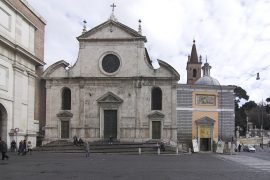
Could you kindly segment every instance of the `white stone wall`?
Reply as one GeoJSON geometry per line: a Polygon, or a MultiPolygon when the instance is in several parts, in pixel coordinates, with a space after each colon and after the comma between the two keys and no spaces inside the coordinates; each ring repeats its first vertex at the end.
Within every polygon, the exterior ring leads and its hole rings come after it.
{"type": "MultiPolygon", "coordinates": [[[[47,81],[47,106],[46,113],[47,111],[46,128],[46,137],[47,141],[53,141],[51,140],[61,139],[60,126],[60,118],[56,115],[63,110],[61,110],[61,93],[63,88],[66,87],[70,88],[71,92],[71,110],[67,110],[73,114],[73,116],[70,121],[70,139],[75,135],[92,140],[102,139],[101,124],[101,110],[97,100],[109,91],[124,100],[118,109],[119,114],[118,121],[119,130],[118,139],[127,140],[132,140],[140,139],[147,140],[151,139],[151,129],[150,125],[151,121],[148,117],[149,114],[156,111],[151,110],[151,92],[152,86],[143,86],[140,88],[134,88],[134,84],[132,80],[112,81],[103,81],[99,82],[87,81],[82,84],[76,83],[76,81],[68,82],[59,80],[55,86],[52,81],[47,81]],[[138,132],[134,132],[136,128],[138,132]],[[89,85],[91,84],[97,84],[95,85],[89,85]]],[[[162,139],[169,139],[174,141],[176,140],[175,93],[176,95],[175,89],[171,86],[170,82],[166,84],[164,81],[160,87],[156,81],[157,86],[161,88],[163,93],[163,104],[161,112],[165,115],[163,122],[162,139]]]]}
{"type": "Polygon", "coordinates": [[[19,141],[26,138],[32,141],[34,147],[36,144],[36,136],[38,131],[37,127],[38,123],[34,119],[34,107],[35,85],[35,65],[32,61],[15,50],[3,44],[7,41],[19,46],[31,53],[34,54],[34,39],[35,29],[33,25],[22,16],[2,1],[0,1],[0,34],[3,38],[0,42],[0,102],[1,104],[7,112],[7,117],[2,128],[2,136],[5,141],[6,139],[8,146],[13,139],[19,141]],[[20,129],[17,134],[13,133],[15,128],[20,129]]]}
{"type": "Polygon", "coordinates": [[[5,3],[1,1],[0,2],[0,31],[1,35],[2,35],[10,41],[14,43],[18,43],[21,46],[26,49],[30,52],[34,54],[34,41],[35,27],[31,24],[23,17],[12,9],[5,3]]]}

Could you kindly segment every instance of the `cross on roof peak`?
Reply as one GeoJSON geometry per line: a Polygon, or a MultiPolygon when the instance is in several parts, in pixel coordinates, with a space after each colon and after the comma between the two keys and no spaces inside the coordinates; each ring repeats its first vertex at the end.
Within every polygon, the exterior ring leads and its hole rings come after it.
{"type": "Polygon", "coordinates": [[[114,8],[117,6],[113,3],[113,4],[109,6],[112,7],[112,12],[114,12],[114,8]]]}

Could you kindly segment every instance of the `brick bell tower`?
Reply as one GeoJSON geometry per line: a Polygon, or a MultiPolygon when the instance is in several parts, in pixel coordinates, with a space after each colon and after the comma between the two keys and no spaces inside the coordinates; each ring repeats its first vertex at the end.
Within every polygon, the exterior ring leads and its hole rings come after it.
{"type": "Polygon", "coordinates": [[[201,69],[202,61],[201,63],[202,57],[200,56],[198,60],[198,57],[195,42],[195,40],[193,40],[193,44],[191,52],[191,55],[188,56],[188,60],[186,68],[187,72],[187,84],[194,84],[201,76],[201,69]]]}

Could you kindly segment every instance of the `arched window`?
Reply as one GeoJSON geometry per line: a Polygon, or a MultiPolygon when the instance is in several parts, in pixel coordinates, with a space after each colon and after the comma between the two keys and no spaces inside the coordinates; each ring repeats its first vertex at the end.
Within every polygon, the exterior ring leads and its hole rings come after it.
{"type": "Polygon", "coordinates": [[[152,105],[151,109],[154,110],[162,110],[162,92],[160,88],[158,87],[156,87],[152,89],[152,93],[151,98],[152,96],[151,101],[152,99],[152,105]]]}
{"type": "Polygon", "coordinates": [[[193,69],[193,77],[197,77],[197,70],[195,69],[193,69]]]}
{"type": "Polygon", "coordinates": [[[65,87],[65,88],[62,89],[62,110],[71,110],[71,91],[70,89],[65,87]]]}

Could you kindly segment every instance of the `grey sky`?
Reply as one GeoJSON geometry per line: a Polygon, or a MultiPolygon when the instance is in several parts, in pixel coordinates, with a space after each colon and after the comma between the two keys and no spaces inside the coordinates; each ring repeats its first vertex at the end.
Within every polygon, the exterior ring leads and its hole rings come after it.
{"type": "Polygon", "coordinates": [[[180,83],[186,83],[186,67],[187,57],[190,53],[193,39],[195,37],[198,54],[201,54],[205,63],[206,56],[212,68],[211,75],[217,79],[224,85],[239,85],[247,91],[250,96],[250,100],[258,102],[270,96],[270,0],[169,0],[99,0],[26,0],[47,20],[45,43],[45,60],[48,66],[59,60],[63,59],[72,64],[76,61],[78,53],[78,43],[76,37],[81,35],[84,18],[87,22],[87,26],[88,30],[102,23],[108,19],[111,13],[111,4],[116,3],[115,15],[120,22],[136,30],[138,27],[138,19],[142,19],[142,29],[143,33],[148,39],[146,46],[152,59],[162,59],[174,67],[179,73],[181,77],[180,83]],[[260,72],[261,79],[256,81],[256,72],[260,72]]]}

